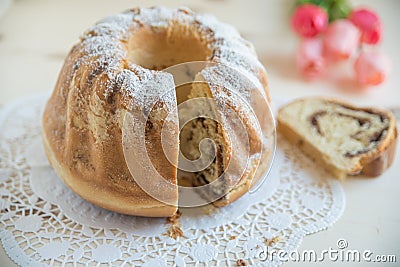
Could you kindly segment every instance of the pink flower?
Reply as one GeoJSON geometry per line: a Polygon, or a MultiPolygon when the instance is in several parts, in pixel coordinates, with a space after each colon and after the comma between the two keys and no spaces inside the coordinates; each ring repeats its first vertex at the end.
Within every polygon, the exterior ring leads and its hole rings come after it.
{"type": "Polygon", "coordinates": [[[303,40],[297,50],[296,59],[297,67],[302,75],[309,79],[314,78],[322,74],[326,67],[326,62],[323,56],[323,46],[321,38],[309,38],[303,40]]]}
{"type": "Polygon", "coordinates": [[[355,62],[354,67],[356,74],[357,79],[360,84],[365,85],[377,85],[381,83],[386,79],[389,74],[391,66],[389,59],[383,54],[376,50],[372,50],[368,51],[362,51],[355,62]]]}
{"type": "Polygon", "coordinates": [[[326,29],[328,22],[328,16],[325,10],[317,6],[310,4],[305,4],[298,7],[295,11],[292,18],[292,26],[295,32],[296,32],[301,36],[306,38],[315,36],[326,29]]]}
{"type": "Polygon", "coordinates": [[[329,25],[325,33],[324,38],[324,52],[327,57],[335,61],[344,59],[348,59],[357,49],[359,45],[360,37],[360,32],[357,27],[353,25],[350,21],[344,19],[333,21],[330,25],[329,25]]]}
{"type": "Polygon", "coordinates": [[[352,12],[349,17],[350,21],[359,28],[362,33],[361,41],[365,43],[372,44],[376,44],[380,41],[381,37],[382,29],[382,25],[379,18],[376,13],[370,10],[366,9],[357,9],[352,12]]]}

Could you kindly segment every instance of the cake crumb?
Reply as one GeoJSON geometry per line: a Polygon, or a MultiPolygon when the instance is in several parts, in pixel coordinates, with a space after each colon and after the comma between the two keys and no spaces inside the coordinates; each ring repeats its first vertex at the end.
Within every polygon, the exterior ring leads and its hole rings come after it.
{"type": "Polygon", "coordinates": [[[237,236],[233,235],[234,236],[231,236],[230,235],[229,240],[233,240],[237,238],[237,236]]]}
{"type": "Polygon", "coordinates": [[[281,240],[280,236],[276,236],[270,239],[265,238],[264,241],[267,246],[272,246],[281,240]]]}
{"type": "Polygon", "coordinates": [[[183,237],[184,235],[184,234],[181,228],[181,223],[180,225],[179,218],[181,217],[182,213],[178,210],[173,216],[167,218],[166,221],[170,226],[166,233],[163,234],[166,236],[168,236],[176,240],[179,237],[183,237]]]}
{"type": "Polygon", "coordinates": [[[238,259],[240,260],[237,260],[236,265],[237,266],[247,266],[246,262],[242,259],[238,259]]]}
{"type": "Polygon", "coordinates": [[[218,210],[213,206],[211,205],[207,205],[202,208],[205,215],[210,215],[216,212],[218,210]]]}

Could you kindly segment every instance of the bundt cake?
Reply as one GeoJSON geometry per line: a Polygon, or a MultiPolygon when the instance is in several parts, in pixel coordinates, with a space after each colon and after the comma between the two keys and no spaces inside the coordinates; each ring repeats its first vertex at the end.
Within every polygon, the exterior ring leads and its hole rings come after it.
{"type": "Polygon", "coordinates": [[[265,69],[257,59],[253,46],[242,38],[234,28],[218,21],[212,15],[196,14],[186,8],[171,9],[160,7],[148,8],[136,8],[102,20],[84,33],[79,42],[71,50],[66,58],[53,92],[46,105],[43,116],[43,134],[44,146],[49,160],[55,171],[70,188],[83,198],[106,209],[130,215],[163,217],[173,215],[177,210],[181,197],[180,189],[195,187],[201,198],[220,206],[227,205],[247,192],[265,172],[272,155],[272,147],[267,145],[265,139],[273,136],[273,121],[261,105],[270,102],[265,69]],[[169,69],[176,65],[195,61],[207,62],[202,70],[193,74],[194,82],[177,88],[177,79],[169,69]],[[215,156],[208,158],[208,165],[192,171],[185,169],[184,163],[190,161],[204,164],[204,160],[198,160],[205,149],[215,156]],[[184,121],[187,116],[201,110],[210,115],[184,121]],[[214,143],[204,144],[202,139],[212,139],[214,143]],[[213,101],[201,102],[203,98],[213,101]]]}
{"type": "Polygon", "coordinates": [[[368,176],[378,176],[393,163],[397,140],[396,120],[391,112],[376,108],[359,108],[342,101],[328,98],[313,97],[296,100],[286,105],[279,110],[278,117],[278,128],[287,138],[338,178],[342,179],[349,175],[362,173],[368,176]]]}

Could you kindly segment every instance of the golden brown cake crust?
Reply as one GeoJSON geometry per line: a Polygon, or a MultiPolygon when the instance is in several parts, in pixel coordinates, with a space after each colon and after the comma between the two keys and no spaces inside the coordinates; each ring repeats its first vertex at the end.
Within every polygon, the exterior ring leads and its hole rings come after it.
{"type": "MultiPolygon", "coordinates": [[[[185,8],[172,9],[156,8],[137,8],[103,20],[87,31],[81,38],[80,42],[73,47],[66,58],[53,92],[45,108],[43,116],[43,138],[49,160],[57,173],[71,189],[85,199],[107,209],[126,214],[144,216],[171,216],[176,212],[178,201],[178,188],[167,191],[163,188],[156,188],[154,194],[164,196],[172,206],[156,200],[141,189],[132,176],[125,161],[122,137],[123,120],[126,113],[132,110],[147,112],[149,107],[151,98],[159,94],[145,95],[141,88],[147,81],[158,80],[161,85],[174,85],[172,75],[157,70],[190,60],[206,60],[231,64],[235,67],[246,71],[255,77],[269,99],[265,70],[258,60],[251,44],[241,38],[237,31],[228,25],[219,23],[215,18],[196,14],[185,8]],[[168,53],[162,55],[164,62],[149,62],[150,51],[144,50],[147,46],[137,46],[139,36],[148,36],[148,47],[159,50],[157,44],[161,38],[172,38],[184,48],[188,42],[193,42],[192,53],[198,56],[193,57],[183,52],[170,57],[168,53]]],[[[163,154],[163,150],[157,136],[161,135],[158,131],[163,121],[162,117],[176,106],[175,94],[165,97],[161,104],[160,111],[149,120],[154,127],[152,147],[149,156],[159,173],[170,183],[177,184],[176,169],[179,140],[178,136],[170,142],[175,150],[171,163],[163,154]]],[[[169,121],[170,130],[178,132],[178,124],[169,121]]],[[[151,181],[152,177],[146,177],[146,174],[137,174],[151,181]]],[[[170,52],[175,47],[164,47],[170,52]]],[[[165,41],[166,46],[171,45],[165,41]]]]}
{"type": "Polygon", "coordinates": [[[76,177],[64,167],[60,166],[48,144],[45,136],[43,136],[43,141],[46,154],[51,165],[60,177],[70,188],[74,188],[75,193],[81,196],[85,199],[95,204],[104,208],[125,214],[132,214],[140,216],[156,217],[169,216],[177,211],[177,206],[168,206],[156,201],[151,201],[151,198],[146,202],[134,198],[132,194],[123,194],[115,190],[111,190],[108,188],[99,186],[93,187],[93,183],[85,181],[80,177],[76,177]],[[103,198],[104,194],[106,194],[107,198],[103,198]]]}

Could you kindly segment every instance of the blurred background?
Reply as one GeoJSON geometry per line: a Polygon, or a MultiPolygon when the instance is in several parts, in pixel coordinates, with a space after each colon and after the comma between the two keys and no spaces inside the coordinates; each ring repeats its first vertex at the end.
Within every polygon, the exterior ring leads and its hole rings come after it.
{"type": "MultiPolygon", "coordinates": [[[[254,44],[260,59],[268,71],[272,97],[291,98],[312,95],[326,95],[340,97],[359,104],[376,105],[386,107],[400,107],[400,43],[399,24],[400,0],[349,0],[353,6],[367,6],[376,11],[383,21],[384,31],[380,49],[388,55],[392,63],[392,72],[388,80],[379,86],[360,91],[352,78],[352,73],[348,66],[339,64],[334,66],[329,77],[310,82],[305,81],[296,70],[294,55],[299,39],[291,30],[289,22],[294,0],[173,0],[169,1],[99,0],[0,0],[0,107],[18,98],[41,92],[50,92],[53,88],[64,59],[72,45],[77,42],[81,33],[101,18],[137,6],[147,6],[162,5],[170,7],[186,6],[197,12],[213,13],[217,18],[236,27],[243,36],[254,44]]],[[[346,238],[353,249],[368,249],[385,254],[397,254],[400,261],[399,230],[400,218],[396,206],[399,198],[397,193],[399,184],[377,179],[370,184],[355,178],[344,183],[347,199],[347,205],[345,213],[338,223],[328,230],[305,238],[301,249],[327,249],[335,246],[338,238],[346,238]],[[368,201],[373,195],[374,201],[368,201]]],[[[0,247],[0,267],[14,266],[0,247]]],[[[310,263],[300,263],[295,266],[309,266],[310,263]]],[[[397,159],[392,169],[400,166],[397,159]]],[[[399,177],[392,171],[392,180],[399,177]]],[[[326,262],[332,266],[336,263],[326,262]]]]}

